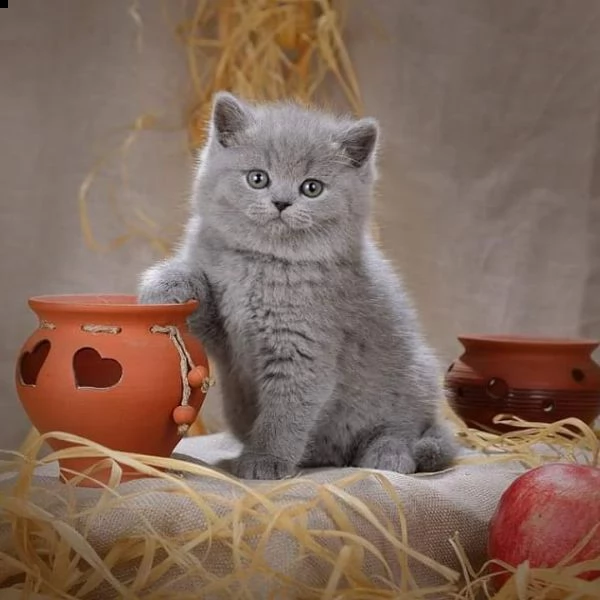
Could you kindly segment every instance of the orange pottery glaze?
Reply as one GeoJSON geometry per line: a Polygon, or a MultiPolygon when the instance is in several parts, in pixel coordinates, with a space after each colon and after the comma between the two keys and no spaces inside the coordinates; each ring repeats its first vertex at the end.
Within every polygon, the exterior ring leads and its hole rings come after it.
{"type": "Polygon", "coordinates": [[[513,415],[527,421],[551,423],[562,419],[575,417],[591,425],[600,413],[600,366],[592,359],[592,352],[600,345],[597,340],[572,339],[534,338],[496,335],[492,336],[462,336],[458,338],[464,348],[464,353],[449,366],[445,380],[449,403],[458,415],[471,427],[494,432],[507,432],[511,427],[492,423],[497,414],[513,415]]]}
{"type": "MultiPolygon", "coordinates": [[[[115,450],[162,457],[168,457],[197,416],[208,389],[209,368],[207,358],[200,342],[189,333],[186,322],[197,306],[197,301],[170,305],[138,305],[134,296],[82,294],[32,297],[28,303],[39,319],[39,325],[22,347],[16,366],[16,386],[21,401],[31,421],[40,433],[63,432],[77,435],[115,450]]],[[[67,481],[104,459],[93,457],[60,460],[61,476],[67,481]]],[[[111,470],[107,467],[94,470],[89,477],[78,478],[78,485],[95,486],[93,479],[106,483],[111,470]]],[[[122,481],[144,476],[126,465],[120,465],[123,470],[122,481]]],[[[54,451],[69,447],[70,443],[52,438],[47,441],[54,451]]]]}

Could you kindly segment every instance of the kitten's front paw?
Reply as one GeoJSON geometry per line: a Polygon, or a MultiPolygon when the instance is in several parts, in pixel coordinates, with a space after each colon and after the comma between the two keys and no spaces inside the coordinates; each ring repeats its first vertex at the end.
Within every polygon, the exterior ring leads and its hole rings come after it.
{"type": "Polygon", "coordinates": [[[236,476],[242,479],[269,480],[275,480],[287,478],[295,475],[298,470],[296,465],[288,461],[269,455],[250,452],[245,452],[232,463],[232,473],[236,476]]]}
{"type": "Polygon", "coordinates": [[[195,299],[196,291],[192,282],[189,277],[182,272],[169,268],[165,265],[159,265],[148,269],[143,275],[138,290],[138,302],[142,304],[175,304],[184,303],[192,299],[195,299]]]}
{"type": "Polygon", "coordinates": [[[192,290],[189,286],[171,283],[169,284],[162,284],[156,287],[148,288],[141,287],[138,292],[138,302],[141,304],[181,304],[195,298],[192,290]]]}

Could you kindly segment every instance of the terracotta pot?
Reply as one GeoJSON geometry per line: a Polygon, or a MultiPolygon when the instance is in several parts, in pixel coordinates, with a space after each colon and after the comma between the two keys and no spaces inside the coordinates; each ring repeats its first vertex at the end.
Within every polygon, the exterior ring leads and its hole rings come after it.
{"type": "MultiPolygon", "coordinates": [[[[16,367],[16,386],[21,401],[31,421],[40,433],[59,431],[78,435],[115,450],[165,457],[169,456],[189,425],[194,421],[207,393],[209,372],[207,358],[200,343],[188,332],[186,320],[198,304],[194,301],[179,305],[138,305],[133,295],[78,295],[33,297],[28,303],[39,319],[39,325],[22,347],[16,367]]],[[[66,459],[60,462],[62,478],[69,479],[94,465],[99,459],[66,459]]],[[[105,482],[110,472],[106,469],[93,472],[92,477],[105,482]]],[[[139,473],[124,467],[122,481],[139,477],[139,473]]],[[[56,450],[69,446],[63,441],[49,439],[49,445],[56,450]]],[[[95,485],[93,481],[83,478],[81,485],[95,485]]]]}
{"type": "Polygon", "coordinates": [[[596,340],[574,339],[530,338],[514,336],[459,336],[459,340],[464,348],[464,353],[449,366],[445,379],[449,402],[457,414],[471,427],[496,432],[508,431],[509,427],[493,424],[493,418],[498,414],[514,415],[528,421],[552,422],[571,417],[575,417],[591,425],[600,412],[600,367],[590,356],[600,343],[596,340]]]}

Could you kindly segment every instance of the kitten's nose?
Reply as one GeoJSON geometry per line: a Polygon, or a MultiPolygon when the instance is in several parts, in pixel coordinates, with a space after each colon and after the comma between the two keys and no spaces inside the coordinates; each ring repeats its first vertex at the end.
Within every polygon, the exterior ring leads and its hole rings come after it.
{"type": "Polygon", "coordinates": [[[274,206],[281,212],[290,206],[291,206],[291,202],[281,201],[273,201],[274,206]]]}

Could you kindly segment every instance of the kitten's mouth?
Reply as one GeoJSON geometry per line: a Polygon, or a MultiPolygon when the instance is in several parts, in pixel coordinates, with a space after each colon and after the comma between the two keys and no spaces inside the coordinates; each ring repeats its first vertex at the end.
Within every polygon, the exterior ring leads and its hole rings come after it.
{"type": "Polygon", "coordinates": [[[294,230],[293,219],[291,223],[289,217],[287,218],[280,214],[269,217],[271,218],[264,221],[262,226],[267,228],[271,233],[277,236],[282,235],[284,236],[289,234],[290,230],[294,230]]]}
{"type": "Polygon", "coordinates": [[[273,233],[282,235],[287,234],[291,231],[298,231],[305,230],[311,227],[313,223],[312,217],[304,211],[293,211],[289,209],[274,212],[249,208],[246,213],[250,220],[260,227],[265,227],[273,233]]]}
{"type": "Polygon", "coordinates": [[[274,224],[275,227],[284,228],[288,228],[289,226],[288,220],[284,219],[283,215],[279,214],[270,220],[270,223],[274,224]]]}
{"type": "Polygon", "coordinates": [[[307,230],[312,226],[313,220],[308,216],[301,213],[297,214],[290,214],[286,215],[282,213],[275,219],[281,229],[297,231],[307,230]]]}
{"type": "Polygon", "coordinates": [[[287,225],[289,220],[289,214],[287,215],[284,213],[287,211],[277,211],[277,213],[276,214],[272,214],[269,220],[270,223],[285,224],[287,225]]]}

